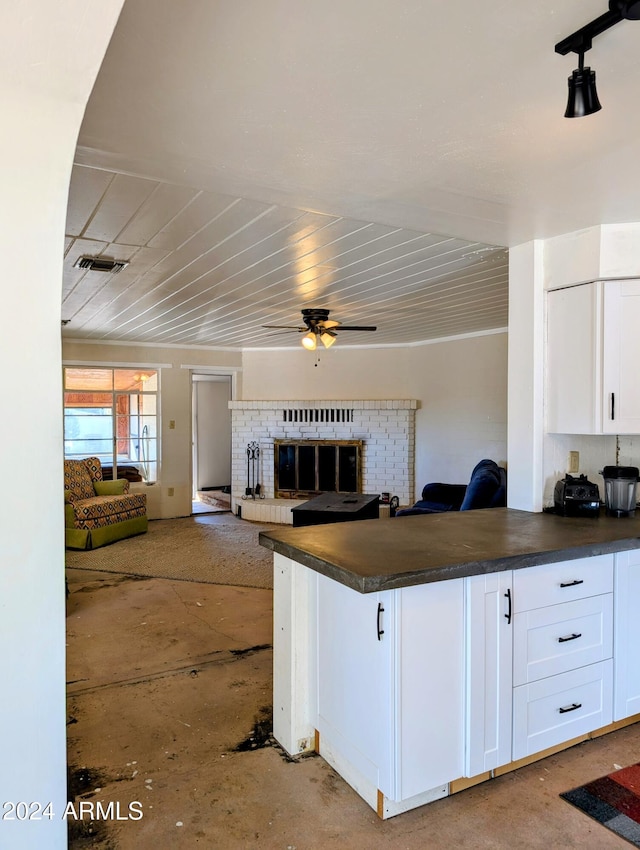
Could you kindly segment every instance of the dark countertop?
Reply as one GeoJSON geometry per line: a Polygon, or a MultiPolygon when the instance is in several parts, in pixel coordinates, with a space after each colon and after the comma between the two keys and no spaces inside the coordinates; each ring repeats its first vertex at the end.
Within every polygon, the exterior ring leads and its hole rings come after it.
{"type": "Polygon", "coordinates": [[[608,518],[602,509],[600,518],[572,518],[543,513],[533,513],[505,508],[494,509],[336,523],[298,528],[287,527],[258,534],[260,544],[363,593],[568,560],[640,548],[640,510],[634,518],[608,518]]]}

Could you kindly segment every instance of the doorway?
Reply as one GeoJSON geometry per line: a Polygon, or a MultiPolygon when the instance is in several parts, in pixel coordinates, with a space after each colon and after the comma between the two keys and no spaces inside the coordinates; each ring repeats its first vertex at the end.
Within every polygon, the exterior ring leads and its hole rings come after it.
{"type": "Polygon", "coordinates": [[[231,511],[231,413],[228,404],[232,397],[231,375],[193,374],[192,375],[192,471],[192,514],[196,514],[231,511]]]}

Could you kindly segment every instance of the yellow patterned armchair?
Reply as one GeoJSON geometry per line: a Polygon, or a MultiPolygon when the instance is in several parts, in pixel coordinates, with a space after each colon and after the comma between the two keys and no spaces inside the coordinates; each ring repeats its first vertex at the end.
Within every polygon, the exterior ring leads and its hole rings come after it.
{"type": "Polygon", "coordinates": [[[129,493],[129,481],[125,479],[103,481],[100,461],[96,456],[81,460],[64,460],[65,529],[66,548],[79,549],[93,549],[124,538],[146,532],[148,525],[146,510],[146,493],[129,493]]]}

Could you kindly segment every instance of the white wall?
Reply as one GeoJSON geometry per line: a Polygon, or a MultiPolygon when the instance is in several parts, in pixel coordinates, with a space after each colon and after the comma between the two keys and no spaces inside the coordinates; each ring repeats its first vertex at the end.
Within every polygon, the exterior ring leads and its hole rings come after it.
{"type": "Polygon", "coordinates": [[[243,400],[297,400],[320,399],[348,400],[355,399],[398,399],[412,397],[408,390],[410,357],[407,348],[340,348],[340,341],[330,349],[319,352],[308,352],[300,346],[286,350],[272,350],[268,351],[246,350],[243,355],[243,400]]]}
{"type": "Polygon", "coordinates": [[[54,819],[0,822],[1,846],[17,850],[66,848],[66,825],[62,817],[66,803],[66,739],[64,538],[60,348],[62,257],[68,188],[72,161],[84,108],[123,0],[88,0],[81,5],[70,0],[33,0],[28,4],[4,3],[0,12],[4,40],[0,58],[0,105],[4,121],[0,139],[0,239],[3,261],[2,288],[3,328],[0,337],[0,365],[4,409],[2,467],[4,487],[0,515],[0,648],[2,663],[0,801],[52,802],[54,819]]]}
{"type": "Polygon", "coordinates": [[[509,337],[508,360],[508,507],[531,511],[540,511],[542,507],[544,420],[544,325],[543,260],[544,244],[538,240],[511,249],[509,253],[509,337]]]}
{"type": "Polygon", "coordinates": [[[418,498],[424,484],[435,481],[466,484],[473,468],[479,460],[489,457],[505,467],[507,458],[507,333],[498,333],[411,348],[410,354],[414,367],[411,371],[411,396],[421,400],[416,417],[416,485],[418,498]]]}
{"type": "Polygon", "coordinates": [[[159,480],[153,486],[131,485],[131,489],[142,489],[147,495],[148,514],[151,519],[190,516],[192,505],[191,471],[192,467],[192,402],[191,373],[196,371],[202,374],[207,372],[231,375],[240,392],[241,354],[204,348],[190,349],[138,345],[94,344],[65,339],[62,350],[63,362],[67,364],[80,363],[110,365],[126,364],[159,368],[160,374],[160,405],[159,480]]]}
{"type": "Polygon", "coordinates": [[[269,352],[245,351],[243,358],[243,396],[244,400],[363,399],[387,399],[416,398],[419,403],[416,415],[416,499],[425,483],[436,480],[452,483],[466,483],[476,462],[488,456],[502,464],[506,460],[507,360],[507,340],[505,332],[410,347],[379,349],[339,349],[339,343],[321,356],[317,367],[314,354],[303,350],[269,352]]]}

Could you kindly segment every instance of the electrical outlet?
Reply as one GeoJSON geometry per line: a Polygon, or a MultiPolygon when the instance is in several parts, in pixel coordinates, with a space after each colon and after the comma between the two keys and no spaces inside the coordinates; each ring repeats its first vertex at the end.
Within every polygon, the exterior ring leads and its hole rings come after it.
{"type": "Polygon", "coordinates": [[[175,429],[176,425],[175,420],[170,420],[169,423],[169,429],[175,429]]]}
{"type": "Polygon", "coordinates": [[[579,451],[570,451],[568,459],[568,473],[573,474],[578,473],[579,469],[579,451]]]}
{"type": "Polygon", "coordinates": [[[167,494],[169,497],[173,497],[174,495],[174,487],[168,487],[167,490],[167,494]]]}

